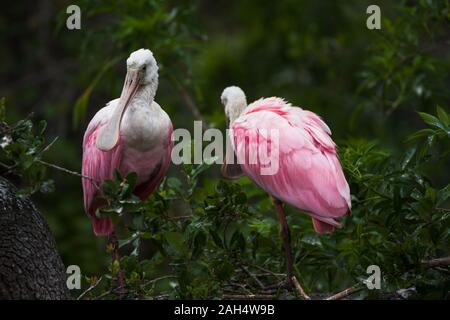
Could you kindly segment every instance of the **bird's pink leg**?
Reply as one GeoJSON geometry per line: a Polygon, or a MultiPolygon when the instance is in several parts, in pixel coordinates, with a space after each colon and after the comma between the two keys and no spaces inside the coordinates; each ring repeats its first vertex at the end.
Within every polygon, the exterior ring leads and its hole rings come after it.
{"type": "Polygon", "coordinates": [[[290,230],[286,220],[283,207],[283,203],[279,200],[273,197],[272,196],[272,200],[275,207],[276,211],[281,227],[281,232],[283,240],[283,244],[285,252],[286,267],[287,275],[286,284],[289,288],[292,286],[293,268],[293,262],[291,246],[290,230]]]}
{"type": "Polygon", "coordinates": [[[114,230],[109,236],[109,243],[112,247],[112,257],[113,269],[114,267],[114,262],[118,260],[119,266],[117,278],[119,298],[124,298],[126,292],[125,291],[125,279],[123,271],[120,266],[120,260],[119,247],[117,239],[115,234],[114,230]]]}

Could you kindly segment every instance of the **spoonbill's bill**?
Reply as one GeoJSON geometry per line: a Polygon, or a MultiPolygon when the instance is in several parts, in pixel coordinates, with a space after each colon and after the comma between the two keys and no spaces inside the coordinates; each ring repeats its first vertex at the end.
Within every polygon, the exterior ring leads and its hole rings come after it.
{"type": "Polygon", "coordinates": [[[336,227],[340,227],[339,218],[351,212],[350,190],[337,155],[336,146],[331,137],[331,131],[322,119],[313,112],[294,107],[283,99],[275,97],[258,100],[247,106],[246,96],[240,88],[234,86],[224,89],[221,98],[229,124],[229,136],[235,157],[228,154],[222,167],[222,175],[228,178],[238,178],[243,173],[271,195],[281,227],[286,258],[287,284],[293,284],[293,262],[290,241],[290,233],[283,209],[283,202],[299,209],[311,216],[314,228],[317,233],[332,232],[336,227]],[[274,166],[277,170],[268,174],[263,174],[262,167],[267,166],[267,158],[263,163],[257,155],[277,153],[272,159],[279,162],[274,166]],[[271,131],[278,134],[271,135],[271,131]]]}
{"type": "Polygon", "coordinates": [[[100,191],[94,180],[100,184],[105,180],[113,178],[114,171],[117,170],[124,176],[131,172],[137,173],[138,179],[134,193],[143,200],[149,196],[159,185],[165,176],[169,166],[171,151],[173,144],[171,138],[173,129],[171,121],[167,114],[154,100],[156,91],[158,87],[158,67],[155,59],[151,51],[147,49],[141,49],[132,53],[127,60],[127,71],[125,81],[120,98],[111,101],[103,108],[99,110],[90,122],[84,136],[83,145],[82,175],[92,179],[83,179],[84,203],[86,213],[91,218],[94,234],[99,235],[107,235],[115,244],[114,227],[110,217],[97,217],[96,210],[105,203],[98,198],[100,191]]]}

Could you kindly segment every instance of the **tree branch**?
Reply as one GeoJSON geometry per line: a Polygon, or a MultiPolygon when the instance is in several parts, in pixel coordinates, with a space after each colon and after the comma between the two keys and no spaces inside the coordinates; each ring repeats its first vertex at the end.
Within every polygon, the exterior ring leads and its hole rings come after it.
{"type": "Polygon", "coordinates": [[[325,299],[326,300],[339,300],[348,296],[352,294],[361,290],[363,289],[359,285],[355,285],[342,291],[325,299]]]}
{"type": "Polygon", "coordinates": [[[305,300],[311,300],[311,298],[307,295],[303,289],[295,276],[291,276],[293,277],[291,279],[293,283],[295,288],[301,297],[305,300]]]}
{"type": "Polygon", "coordinates": [[[421,262],[421,265],[426,268],[440,267],[445,266],[449,266],[450,264],[450,256],[448,257],[438,258],[429,260],[425,260],[421,262]]]}
{"type": "Polygon", "coordinates": [[[95,187],[99,190],[101,190],[99,184],[97,183],[99,182],[94,179],[88,176],[83,175],[77,172],[73,171],[67,169],[51,163],[46,162],[42,160],[40,160],[36,161],[44,165],[63,172],[80,177],[88,180],[92,183],[93,183],[95,187]]]}
{"type": "Polygon", "coordinates": [[[242,268],[246,274],[247,273],[260,287],[260,288],[264,289],[265,287],[263,283],[252,273],[244,266],[242,266],[242,268]]]}
{"type": "Polygon", "coordinates": [[[81,300],[86,294],[90,292],[94,289],[96,288],[103,278],[101,276],[99,279],[82,293],[78,296],[76,300],[81,300]]]}

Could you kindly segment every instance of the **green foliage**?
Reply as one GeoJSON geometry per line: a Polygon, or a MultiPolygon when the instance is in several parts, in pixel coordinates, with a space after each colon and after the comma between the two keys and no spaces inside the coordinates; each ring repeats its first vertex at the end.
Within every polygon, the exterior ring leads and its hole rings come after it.
{"type": "Polygon", "coordinates": [[[231,4],[225,1],[81,1],[82,29],[75,32],[65,30],[65,7],[59,8],[59,28],[54,30],[38,24],[36,29],[22,34],[23,21],[42,21],[13,11],[7,25],[15,31],[13,39],[0,32],[0,43],[14,42],[14,50],[0,50],[3,60],[12,61],[1,68],[12,78],[18,73],[25,75],[8,88],[8,122],[5,118],[4,103],[0,103],[2,175],[17,182],[28,193],[51,190],[51,179],[55,180],[58,192],[33,198],[49,220],[65,264],[79,264],[86,277],[85,288],[95,287],[83,296],[87,299],[118,298],[116,277],[120,267],[124,271],[129,298],[221,298],[226,294],[263,293],[278,298],[297,298],[296,293],[278,289],[285,270],[279,226],[268,195],[246,178],[234,183],[220,180],[217,166],[207,165],[173,167],[157,192],[142,203],[132,192],[136,184],[136,175],[117,176],[101,185],[102,197],[109,203],[96,214],[111,216],[118,227],[119,244],[124,255],[119,263],[109,264],[104,239],[93,237],[89,220],[83,212],[79,177],[59,175],[46,169],[42,157],[69,168],[79,168],[82,134],[89,118],[108,101],[119,95],[124,75],[124,60],[131,51],[144,47],[152,49],[160,67],[160,85],[156,98],[171,117],[175,127],[190,128],[193,119],[206,118],[210,127],[224,127],[225,119],[219,97],[224,86],[235,84],[245,89],[249,102],[263,96],[277,95],[321,115],[332,129],[352,195],[352,214],[343,221],[344,227],[330,235],[316,235],[309,217],[290,207],[285,208],[292,235],[296,276],[308,292],[327,294],[363,283],[368,265],[379,264],[382,274],[382,291],[363,290],[351,298],[389,297],[399,289],[414,287],[419,298],[449,298],[449,266],[429,268],[422,261],[450,255],[449,181],[450,163],[449,82],[450,66],[448,40],[449,0],[381,1],[382,29],[374,32],[365,28],[366,10],[371,1],[248,1],[231,4]],[[61,137],[60,142],[47,149],[42,128],[29,120],[11,121],[27,114],[32,106],[49,124],[47,135],[61,137]],[[17,58],[18,49],[38,54],[17,58]],[[51,68],[42,68],[42,61],[51,61],[51,68]],[[39,40],[30,39],[29,32],[35,32],[39,40]],[[54,35],[50,46],[45,35],[54,35]],[[36,87],[19,85],[37,82],[36,87]],[[28,74],[41,74],[38,80],[28,74]]]}
{"type": "Polygon", "coordinates": [[[441,102],[441,97],[436,92],[446,91],[445,80],[445,74],[441,72],[442,68],[448,68],[448,61],[436,57],[436,53],[442,49],[442,39],[445,39],[445,30],[448,25],[448,13],[450,9],[449,1],[418,1],[416,6],[399,6],[399,12],[395,19],[383,19],[382,32],[378,33],[379,37],[371,46],[378,54],[371,56],[367,62],[367,68],[362,74],[361,88],[371,95],[375,94],[374,98],[370,100],[373,107],[381,107],[388,115],[398,108],[409,108],[434,104],[441,102]]]}
{"type": "Polygon", "coordinates": [[[30,120],[31,114],[27,119],[21,120],[11,126],[5,122],[6,118],[5,103],[3,98],[0,105],[0,134],[1,138],[0,149],[0,164],[2,168],[2,175],[10,179],[20,179],[22,183],[22,188],[19,193],[22,195],[27,195],[32,194],[38,191],[45,193],[52,192],[54,188],[53,181],[46,178],[46,168],[41,161],[43,154],[49,149],[45,144],[44,133],[46,129],[46,121],[41,121],[36,125],[30,120]]]}
{"type": "MultiPolygon", "coordinates": [[[[443,285],[448,288],[448,283],[444,281],[448,275],[448,270],[424,270],[421,266],[421,261],[448,254],[450,242],[450,210],[444,207],[448,202],[450,184],[438,189],[424,172],[425,165],[438,161],[444,156],[448,159],[448,155],[439,154],[434,158],[432,148],[435,137],[443,137],[440,132],[445,125],[433,115],[421,113],[421,117],[433,128],[428,130],[423,142],[417,144],[409,149],[399,158],[378,150],[376,146],[362,141],[353,141],[343,148],[341,154],[343,163],[347,170],[352,192],[353,212],[351,218],[346,221],[346,228],[339,237],[345,239],[336,246],[341,250],[339,255],[346,258],[346,268],[353,269],[354,274],[362,274],[365,266],[372,264],[383,266],[385,286],[389,291],[401,287],[423,288],[423,284],[427,283],[427,291],[418,293],[425,297],[442,294],[446,295],[443,285]]],[[[449,116],[444,110],[438,108],[438,112],[444,121],[449,116]]],[[[442,143],[448,146],[449,138],[446,134],[442,143]]],[[[412,136],[419,137],[424,135],[423,130],[412,136]]]]}
{"type": "MultiPolygon", "coordinates": [[[[108,181],[102,186],[109,204],[99,212],[120,217],[126,212],[132,219],[114,219],[119,223],[125,220],[132,222],[123,229],[128,236],[120,242],[120,246],[132,246],[131,255],[122,259],[121,265],[125,272],[130,295],[159,297],[204,299],[217,297],[242,287],[254,292],[281,280],[280,274],[284,272],[280,240],[277,234],[278,227],[271,209],[261,210],[261,206],[252,206],[245,190],[250,185],[218,181],[213,193],[203,195],[196,186],[200,173],[209,169],[207,164],[185,166],[183,180],[171,176],[150,199],[141,204],[131,192],[135,186],[136,176],[131,174],[123,180],[117,173],[115,181],[108,181]],[[153,256],[149,259],[139,259],[139,253],[145,240],[153,245],[153,256]],[[184,208],[182,216],[173,208],[184,208]]],[[[296,272],[309,290],[330,291],[342,284],[350,285],[360,283],[366,278],[366,268],[370,265],[381,265],[383,277],[383,294],[394,292],[400,288],[414,287],[420,296],[430,298],[448,298],[448,268],[436,269],[424,267],[423,261],[447,255],[450,247],[450,209],[445,207],[450,197],[450,185],[437,189],[423,171],[423,165],[438,160],[442,155],[434,159],[429,141],[433,136],[449,141],[448,134],[444,137],[432,129],[443,130],[449,114],[439,107],[437,116],[422,113],[421,117],[431,128],[427,136],[405,152],[401,158],[394,157],[388,152],[379,149],[376,144],[354,139],[341,147],[341,159],[351,186],[353,208],[351,216],[347,217],[344,228],[330,235],[319,237],[308,227],[303,228],[304,217],[289,217],[293,231],[293,241],[296,252],[296,272]]],[[[359,297],[376,297],[378,293],[363,291],[359,297]]],[[[277,296],[282,292],[275,290],[273,294],[277,296]]],[[[108,278],[114,279],[114,271],[108,278]]]]}

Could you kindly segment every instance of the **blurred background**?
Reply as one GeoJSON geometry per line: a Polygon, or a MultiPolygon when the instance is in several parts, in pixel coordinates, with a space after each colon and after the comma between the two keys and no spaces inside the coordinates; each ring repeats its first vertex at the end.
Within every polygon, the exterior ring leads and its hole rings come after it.
{"type": "MultiPolygon", "coordinates": [[[[338,145],[354,141],[374,142],[391,157],[401,156],[408,149],[407,136],[426,127],[417,111],[434,114],[438,105],[448,112],[450,104],[450,23],[449,2],[445,0],[375,1],[314,1],[310,0],[260,1],[166,1],[144,0],[100,1],[58,1],[43,0],[36,2],[15,1],[2,6],[0,17],[0,96],[5,98],[8,119],[13,122],[34,112],[34,119],[45,119],[48,123],[46,134],[49,142],[58,135],[58,140],[46,154],[45,160],[75,171],[81,171],[81,144],[84,131],[92,116],[109,101],[119,96],[125,75],[125,60],[132,51],[141,48],[152,49],[160,67],[160,85],[156,99],[171,117],[175,128],[182,127],[191,129],[195,119],[205,120],[210,127],[225,128],[225,119],[219,97],[224,87],[237,84],[246,92],[249,102],[267,96],[281,96],[294,104],[319,114],[328,124],[338,145]],[[81,7],[81,30],[67,30],[66,25],[66,7],[75,3],[81,7]],[[381,30],[370,30],[366,27],[367,7],[376,3],[381,9],[381,30]]],[[[91,225],[83,210],[80,178],[51,170],[56,192],[33,195],[33,199],[47,220],[56,240],[65,265],[78,264],[86,275],[105,273],[110,257],[105,252],[106,239],[95,237],[91,230],[91,225]]],[[[449,183],[450,167],[447,158],[422,168],[438,190],[449,183]]],[[[199,182],[204,194],[211,193],[219,180],[219,165],[203,173],[199,182]]],[[[172,165],[169,175],[178,175],[180,168],[172,165]]],[[[301,217],[303,223],[308,225],[309,219],[301,217]]]]}

